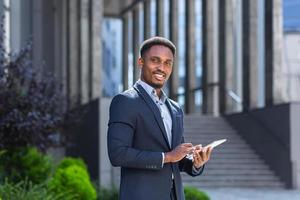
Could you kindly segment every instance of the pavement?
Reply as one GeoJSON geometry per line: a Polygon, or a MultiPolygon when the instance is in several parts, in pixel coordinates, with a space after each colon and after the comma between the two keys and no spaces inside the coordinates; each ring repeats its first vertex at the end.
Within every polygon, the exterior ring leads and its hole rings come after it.
{"type": "Polygon", "coordinates": [[[274,199],[283,200],[300,200],[300,190],[274,189],[259,189],[237,188],[219,188],[213,189],[209,188],[211,189],[203,189],[201,190],[205,192],[210,196],[211,200],[276,200],[274,199]]]}

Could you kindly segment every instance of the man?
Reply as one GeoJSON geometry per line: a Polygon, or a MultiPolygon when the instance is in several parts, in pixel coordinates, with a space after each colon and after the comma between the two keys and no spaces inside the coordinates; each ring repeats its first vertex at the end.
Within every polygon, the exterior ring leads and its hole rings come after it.
{"type": "Polygon", "coordinates": [[[211,149],[202,148],[201,145],[194,146],[190,143],[184,143],[183,136],[183,111],[177,103],[168,98],[162,89],[169,77],[172,71],[176,49],[173,43],[166,39],[161,37],[153,37],[143,42],[140,48],[140,57],[138,60],[138,64],[141,70],[140,78],[132,88],[114,97],[111,103],[108,133],[108,151],[110,160],[113,166],[121,166],[120,200],[184,200],[183,188],[181,180],[180,171],[184,171],[193,177],[201,174],[204,168],[204,164],[208,161],[211,153],[211,149]]]}

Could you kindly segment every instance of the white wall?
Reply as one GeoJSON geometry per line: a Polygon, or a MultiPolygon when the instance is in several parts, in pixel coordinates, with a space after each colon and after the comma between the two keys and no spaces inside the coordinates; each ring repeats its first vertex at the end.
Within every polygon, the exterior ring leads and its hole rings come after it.
{"type": "Polygon", "coordinates": [[[283,69],[284,77],[286,80],[287,85],[285,88],[289,101],[300,101],[300,89],[299,91],[300,83],[300,32],[288,32],[284,34],[283,49],[283,69]]]}
{"type": "Polygon", "coordinates": [[[107,134],[109,115],[109,107],[112,99],[110,98],[101,98],[100,103],[100,121],[99,126],[100,124],[100,135],[99,140],[100,147],[99,152],[100,150],[99,156],[100,154],[99,162],[100,160],[99,169],[100,185],[104,187],[110,187],[112,186],[119,187],[120,177],[120,168],[118,167],[113,167],[110,162],[108,157],[107,146],[107,134]]]}
{"type": "Polygon", "coordinates": [[[100,159],[99,157],[100,165],[99,163],[100,170],[99,168],[100,185],[106,187],[110,187],[112,184],[112,172],[111,174],[112,168],[108,158],[107,145],[107,132],[109,113],[109,107],[111,100],[110,98],[101,98],[100,101],[99,111],[100,115],[100,124],[99,122],[100,128],[99,127],[100,132],[99,141],[100,146],[99,153],[100,159]]]}
{"type": "Polygon", "coordinates": [[[299,146],[300,140],[300,125],[299,121],[300,115],[300,103],[293,103],[295,104],[291,104],[290,111],[291,126],[290,124],[291,130],[290,142],[291,144],[291,155],[292,167],[293,187],[297,189],[300,189],[300,144],[299,146]]]}

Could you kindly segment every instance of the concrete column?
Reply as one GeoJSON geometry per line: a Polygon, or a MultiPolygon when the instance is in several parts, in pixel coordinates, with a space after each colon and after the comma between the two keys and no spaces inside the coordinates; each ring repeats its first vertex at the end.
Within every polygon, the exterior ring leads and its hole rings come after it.
{"type": "Polygon", "coordinates": [[[67,72],[68,66],[68,20],[68,1],[63,1],[57,0],[58,3],[59,1],[59,5],[61,14],[58,20],[56,21],[57,23],[56,27],[60,27],[60,35],[59,37],[61,38],[59,42],[60,43],[58,48],[60,48],[60,59],[61,57],[59,64],[60,68],[60,72],[59,72],[61,80],[62,80],[63,88],[63,92],[66,96],[67,94],[67,85],[68,76],[67,72]]]}
{"type": "Polygon", "coordinates": [[[249,77],[250,71],[250,58],[249,54],[250,48],[250,9],[249,10],[250,2],[248,1],[244,1],[242,2],[242,6],[243,12],[242,10],[243,16],[243,29],[242,27],[243,37],[243,64],[243,110],[246,111],[250,108],[250,75],[249,77]]]}
{"type": "Polygon", "coordinates": [[[258,58],[258,0],[254,0],[252,1],[243,1],[243,46],[244,44],[243,51],[243,86],[244,84],[243,91],[243,109],[246,110],[253,108],[258,108],[258,91],[259,93],[258,84],[258,65],[259,67],[258,58]]]}
{"type": "Polygon", "coordinates": [[[225,44],[226,44],[224,49],[225,53],[225,71],[226,69],[225,78],[225,91],[226,112],[230,112],[234,111],[234,106],[235,102],[231,96],[229,95],[230,91],[234,91],[234,76],[235,60],[234,51],[235,53],[234,38],[234,16],[234,0],[226,0],[225,3],[225,44]]]}
{"type": "Polygon", "coordinates": [[[244,76],[248,76],[249,81],[248,84],[249,88],[245,91],[243,91],[248,93],[248,97],[247,104],[248,104],[245,109],[250,108],[257,108],[258,106],[258,42],[257,44],[258,36],[258,2],[259,1],[256,0],[252,1],[242,2],[246,4],[243,7],[244,11],[249,15],[245,17],[245,21],[243,24],[247,24],[248,28],[247,27],[248,36],[246,36],[247,34],[245,29],[245,37],[249,38],[244,40],[248,43],[244,43],[244,56],[247,56],[246,61],[248,58],[248,63],[244,62],[243,65],[244,67],[248,67],[247,72],[250,74],[244,76]]]}
{"type": "Polygon", "coordinates": [[[81,85],[80,83],[81,89],[80,87],[81,99],[80,101],[82,105],[83,104],[87,103],[89,100],[89,81],[90,77],[89,70],[90,63],[89,56],[90,52],[88,51],[90,50],[89,43],[89,33],[90,27],[89,20],[90,14],[89,16],[90,7],[89,0],[81,0],[80,5],[80,35],[80,43],[81,49],[80,62],[81,60],[80,67],[80,79],[81,85]]]}
{"type": "Polygon", "coordinates": [[[79,67],[80,62],[79,58],[80,54],[80,46],[78,41],[80,41],[80,37],[79,30],[80,32],[79,19],[79,13],[80,9],[79,5],[79,0],[71,0],[73,1],[69,1],[69,63],[68,68],[69,82],[68,86],[70,87],[68,88],[69,94],[69,104],[72,108],[73,107],[79,104],[80,100],[80,77],[79,72],[80,68],[79,67]]]}
{"type": "Polygon", "coordinates": [[[3,15],[4,13],[4,4],[3,0],[1,0],[0,3],[0,14],[3,15]]]}
{"type": "Polygon", "coordinates": [[[186,28],[185,27],[186,32],[185,36],[186,36],[186,54],[185,56],[186,62],[185,71],[186,69],[185,86],[185,111],[186,113],[190,113],[195,112],[195,95],[194,90],[196,86],[195,77],[195,1],[193,0],[186,0],[186,16],[185,20],[186,28]]]}
{"type": "Polygon", "coordinates": [[[31,0],[16,0],[12,1],[8,0],[2,0],[0,8],[1,8],[0,12],[1,16],[4,16],[4,20],[5,38],[6,36],[4,43],[8,51],[18,51],[31,39],[32,33],[32,18],[31,14],[33,9],[31,0]],[[6,7],[4,10],[4,6],[6,7]]]}
{"type": "Polygon", "coordinates": [[[102,85],[101,81],[102,67],[102,41],[101,43],[102,36],[101,32],[102,27],[103,9],[103,0],[91,0],[91,46],[92,44],[91,51],[92,58],[91,69],[91,77],[92,82],[91,86],[91,99],[95,99],[100,97],[102,93],[102,85]]]}
{"type": "Polygon", "coordinates": [[[53,32],[54,36],[54,67],[54,74],[61,79],[62,71],[62,54],[63,50],[62,45],[62,14],[63,16],[62,9],[63,9],[62,2],[58,0],[53,0],[54,20],[54,28],[53,32]]]}
{"type": "MultiPolygon", "coordinates": [[[[5,21],[11,20],[10,21],[10,30],[6,30],[6,36],[11,40],[9,41],[11,50],[16,51],[20,50],[24,44],[26,36],[28,41],[30,34],[31,36],[31,30],[27,31],[23,30],[27,28],[27,29],[31,29],[31,18],[29,14],[31,11],[31,7],[22,7],[22,1],[20,0],[14,0],[16,1],[11,1],[9,2],[10,4],[8,9],[10,9],[9,13],[9,17],[6,13],[9,11],[2,12],[5,10],[2,8],[1,16],[5,16],[5,21]]],[[[4,2],[1,1],[1,7],[3,6],[4,2]]],[[[31,5],[27,2],[28,4],[26,5],[31,5]]]]}
{"type": "Polygon", "coordinates": [[[132,34],[132,41],[133,61],[133,82],[136,82],[138,79],[140,75],[140,70],[138,66],[137,65],[137,61],[139,57],[139,47],[140,43],[139,32],[140,31],[139,14],[140,7],[138,6],[141,4],[137,4],[133,10],[133,16],[132,21],[133,19],[132,34]]]}
{"type": "Polygon", "coordinates": [[[33,57],[33,64],[36,66],[40,65],[42,60],[43,60],[43,49],[45,49],[43,42],[42,42],[44,37],[43,34],[43,6],[42,8],[43,1],[35,0],[33,0],[32,3],[32,35],[34,36],[32,41],[34,45],[33,46],[33,51],[32,49],[33,57]]]}
{"type": "Polygon", "coordinates": [[[129,46],[128,41],[128,14],[124,14],[123,19],[122,17],[123,22],[122,29],[123,29],[122,33],[123,31],[122,38],[123,36],[122,43],[122,50],[123,48],[122,55],[122,75],[123,90],[129,89],[128,88],[128,50],[129,46]]]}
{"type": "Polygon", "coordinates": [[[159,36],[164,36],[164,1],[162,0],[156,0],[156,35],[159,36]]]}
{"type": "Polygon", "coordinates": [[[55,54],[54,50],[55,46],[55,33],[56,29],[55,24],[55,10],[53,9],[54,3],[52,0],[46,0],[42,1],[34,0],[30,1],[26,0],[21,2],[21,9],[25,8],[24,9],[21,15],[21,28],[24,32],[22,32],[22,41],[28,39],[28,35],[26,36],[25,32],[30,33],[33,36],[32,41],[33,45],[32,54],[33,62],[34,66],[42,66],[43,73],[55,72],[55,54]],[[28,19],[22,19],[26,17],[28,19]],[[32,22],[32,24],[27,22],[32,22]],[[31,8],[31,12],[29,11],[31,8]]]}
{"type": "Polygon", "coordinates": [[[218,16],[218,0],[202,0],[203,16],[203,65],[202,63],[203,69],[203,77],[202,81],[203,89],[203,111],[205,114],[218,115],[219,108],[218,101],[218,59],[218,43],[218,22],[217,24],[218,16]]]}
{"type": "MultiPolygon", "coordinates": [[[[177,53],[178,52],[178,44],[178,0],[174,0],[170,1],[170,18],[169,16],[170,23],[169,21],[170,29],[170,40],[173,42],[177,49],[177,53]]],[[[175,56],[174,61],[172,74],[169,79],[169,94],[170,98],[176,101],[177,101],[177,96],[179,83],[178,66],[178,56],[175,56]]]]}
{"type": "MultiPolygon", "coordinates": [[[[68,12],[68,2],[66,1],[55,0],[53,1],[54,13],[54,31],[53,31],[55,35],[54,38],[54,71],[55,75],[59,78],[59,80],[62,85],[62,91],[65,96],[67,96],[67,79],[68,81],[67,76],[68,54],[67,55],[68,48],[68,42],[67,44],[68,38],[67,30],[68,24],[68,16],[67,18],[68,12]]],[[[63,105],[67,105],[67,99],[62,106],[63,110],[67,108],[63,105]]]]}
{"type": "Polygon", "coordinates": [[[259,106],[258,101],[259,87],[258,82],[259,74],[258,65],[259,67],[258,52],[258,4],[258,0],[253,0],[255,1],[249,1],[250,5],[249,7],[250,11],[250,39],[250,45],[249,49],[250,65],[250,108],[256,108],[259,106]]]}
{"type": "Polygon", "coordinates": [[[286,85],[285,81],[283,77],[282,60],[282,43],[283,39],[282,4],[282,0],[265,0],[265,66],[266,70],[265,75],[265,87],[266,97],[265,101],[267,106],[271,105],[285,102],[287,99],[287,95],[285,89],[286,89],[286,85]]]}
{"type": "Polygon", "coordinates": [[[219,0],[219,53],[218,57],[219,61],[219,108],[219,112],[223,114],[224,113],[226,112],[226,108],[227,100],[226,96],[227,94],[226,87],[227,89],[226,82],[226,50],[225,52],[226,44],[225,30],[226,18],[226,13],[225,15],[226,8],[225,4],[226,2],[225,0],[221,0],[220,2],[219,0]]]}
{"type": "Polygon", "coordinates": [[[144,40],[150,38],[151,34],[151,0],[145,0],[143,5],[144,11],[144,40]]]}
{"type": "Polygon", "coordinates": [[[220,97],[219,99],[220,113],[230,112],[234,111],[234,103],[235,105],[234,99],[229,95],[234,91],[234,87],[235,77],[234,78],[235,64],[236,66],[234,51],[235,53],[234,34],[235,36],[234,29],[234,16],[235,12],[234,7],[235,0],[226,0],[224,1],[219,1],[219,93],[220,97]]]}
{"type": "MultiPolygon", "coordinates": [[[[53,68],[53,72],[59,80],[62,85],[62,91],[65,96],[67,96],[67,80],[66,76],[67,70],[67,41],[68,36],[66,30],[68,25],[67,16],[67,12],[68,2],[59,0],[52,0],[52,4],[49,8],[53,13],[53,28],[52,32],[54,41],[52,41],[54,48],[53,50],[54,60],[53,59],[54,66],[48,66],[53,68]]],[[[65,147],[53,147],[48,149],[47,148],[47,153],[53,156],[56,163],[65,157],[66,151],[65,147]]],[[[65,105],[67,105],[67,100],[60,105],[61,109],[66,109],[65,105]]],[[[26,1],[32,1],[28,0],[26,1]]]]}
{"type": "Polygon", "coordinates": [[[242,61],[243,55],[242,56],[243,48],[243,43],[242,36],[243,38],[242,29],[243,24],[242,19],[242,0],[236,0],[235,3],[236,4],[235,9],[235,15],[233,18],[235,22],[235,35],[234,39],[235,43],[235,54],[236,56],[235,61],[234,78],[235,76],[234,88],[234,92],[237,98],[236,99],[234,107],[234,112],[238,112],[242,111],[242,95],[243,79],[242,74],[243,70],[243,65],[242,61]]]}
{"type": "Polygon", "coordinates": [[[43,9],[42,15],[44,16],[42,30],[44,47],[43,52],[43,61],[45,61],[45,73],[49,72],[54,73],[55,69],[55,54],[54,50],[55,46],[55,35],[52,33],[55,32],[55,25],[54,27],[55,21],[55,11],[53,8],[53,0],[44,0],[42,4],[42,11],[43,9]]]}

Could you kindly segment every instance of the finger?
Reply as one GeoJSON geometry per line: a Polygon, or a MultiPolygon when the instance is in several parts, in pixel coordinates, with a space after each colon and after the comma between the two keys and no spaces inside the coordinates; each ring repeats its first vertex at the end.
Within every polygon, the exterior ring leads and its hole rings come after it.
{"type": "Polygon", "coordinates": [[[182,143],[181,146],[190,147],[194,146],[191,144],[193,143],[182,143]]]}
{"type": "Polygon", "coordinates": [[[206,148],[205,148],[200,152],[199,152],[201,156],[202,161],[205,161],[206,159],[206,148]]]}
{"type": "Polygon", "coordinates": [[[194,157],[194,164],[199,165],[201,162],[198,157],[194,157]]]}
{"type": "Polygon", "coordinates": [[[200,156],[198,157],[199,163],[201,163],[205,162],[204,157],[202,156],[200,156]]]}
{"type": "Polygon", "coordinates": [[[194,155],[194,157],[198,164],[199,163],[200,163],[202,159],[200,153],[201,152],[195,152],[194,155]]]}
{"type": "Polygon", "coordinates": [[[192,147],[186,147],[185,151],[190,154],[194,152],[194,148],[192,147]]]}
{"type": "Polygon", "coordinates": [[[200,160],[199,156],[200,157],[196,152],[193,156],[194,160],[194,163],[198,164],[200,162],[199,158],[200,160]]]}
{"type": "Polygon", "coordinates": [[[202,146],[203,145],[199,144],[193,147],[195,147],[195,150],[197,150],[201,151],[202,147],[202,146]]]}
{"type": "Polygon", "coordinates": [[[209,147],[207,150],[206,155],[209,159],[210,156],[212,151],[212,147],[209,147]]]}

